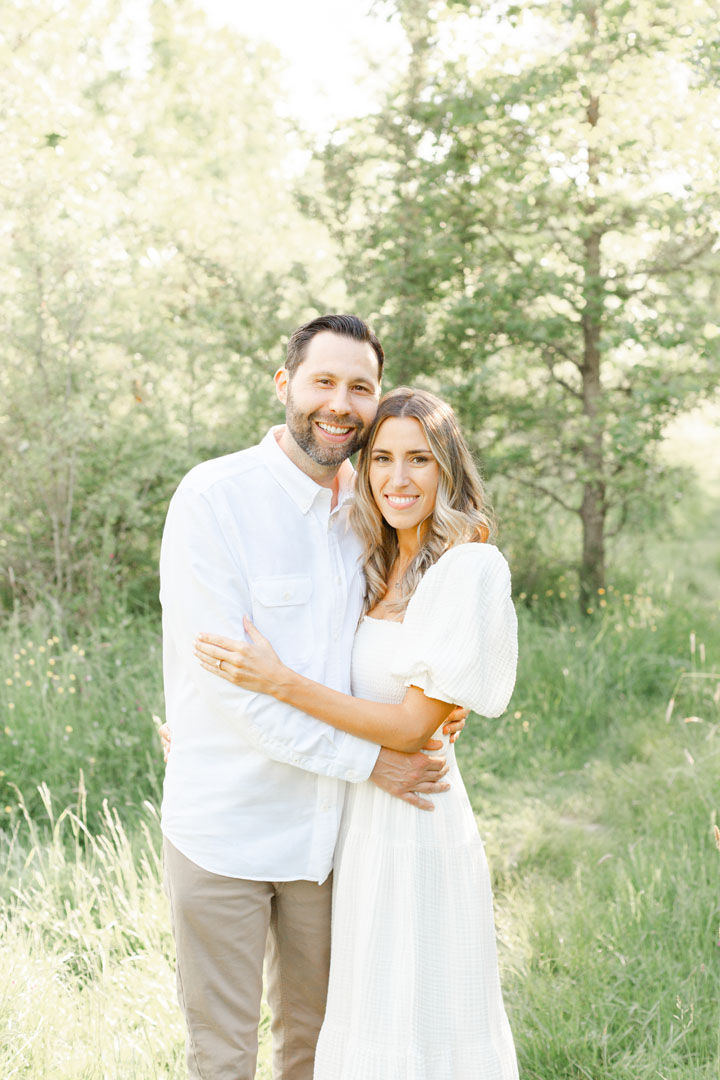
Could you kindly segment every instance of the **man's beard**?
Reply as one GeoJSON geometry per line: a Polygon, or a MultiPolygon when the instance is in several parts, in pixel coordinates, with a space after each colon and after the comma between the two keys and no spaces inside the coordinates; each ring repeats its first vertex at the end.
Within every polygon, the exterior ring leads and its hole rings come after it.
{"type": "Polygon", "coordinates": [[[344,461],[366,445],[370,425],[365,425],[359,416],[349,415],[341,420],[335,417],[323,417],[319,411],[308,415],[302,413],[295,408],[291,393],[288,391],[286,403],[286,421],[287,429],[298,446],[316,464],[327,467],[339,466],[344,461]],[[319,445],[315,431],[315,425],[317,421],[340,427],[352,426],[355,430],[346,443],[336,447],[319,445]]]}

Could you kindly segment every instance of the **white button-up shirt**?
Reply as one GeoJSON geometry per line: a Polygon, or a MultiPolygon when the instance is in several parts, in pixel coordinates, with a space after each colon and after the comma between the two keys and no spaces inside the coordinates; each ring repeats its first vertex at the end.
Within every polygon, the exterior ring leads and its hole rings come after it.
{"type": "Polygon", "coordinates": [[[276,442],[281,429],[272,429],[258,446],[198,465],[184,478],[171,501],[163,538],[161,560],[166,716],[173,738],[165,779],[162,813],[163,834],[189,859],[212,873],[258,880],[324,880],[330,871],[347,781],[367,780],[380,750],[377,745],[339,731],[270,697],[243,690],[202,668],[193,655],[193,638],[203,631],[245,640],[242,617],[248,615],[287,665],[321,683],[350,694],[350,662],[353,639],[362,606],[361,546],[347,523],[353,476],[349,461],[341,467],[338,506],[331,511],[331,490],[318,485],[291,462],[276,442]]]}

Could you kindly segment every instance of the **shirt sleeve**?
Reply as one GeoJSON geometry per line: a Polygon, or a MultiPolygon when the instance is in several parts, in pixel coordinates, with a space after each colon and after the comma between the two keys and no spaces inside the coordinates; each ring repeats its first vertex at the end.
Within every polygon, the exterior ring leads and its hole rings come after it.
{"type": "MultiPolygon", "coordinates": [[[[375,744],[336,729],[267,695],[246,691],[204,670],[193,654],[193,643],[198,633],[206,631],[244,641],[243,615],[251,613],[250,593],[242,562],[231,550],[205,494],[180,486],[171,502],[163,536],[160,566],[160,595],[163,611],[163,632],[181,659],[182,676],[194,683],[194,689],[213,711],[219,711],[229,722],[243,726],[248,742],[268,757],[312,772],[355,782],[367,779],[375,764],[380,748],[375,744]]],[[[167,687],[168,698],[175,688],[167,687]]]]}
{"type": "Polygon", "coordinates": [[[517,661],[517,620],[510,593],[510,574],[506,560],[496,548],[486,544],[474,543],[460,545],[449,550],[426,573],[409,602],[405,615],[401,645],[393,665],[393,674],[403,679],[406,686],[418,686],[429,697],[468,708],[484,716],[493,717],[501,715],[507,707],[514,687],[517,661]]]}

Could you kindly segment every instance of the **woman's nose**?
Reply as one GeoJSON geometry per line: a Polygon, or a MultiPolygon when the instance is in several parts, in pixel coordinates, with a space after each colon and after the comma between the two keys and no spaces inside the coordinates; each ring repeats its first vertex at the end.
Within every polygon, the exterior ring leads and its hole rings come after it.
{"type": "Polygon", "coordinates": [[[407,468],[405,462],[398,462],[395,466],[393,472],[393,486],[396,488],[400,488],[406,486],[408,482],[407,468]]]}

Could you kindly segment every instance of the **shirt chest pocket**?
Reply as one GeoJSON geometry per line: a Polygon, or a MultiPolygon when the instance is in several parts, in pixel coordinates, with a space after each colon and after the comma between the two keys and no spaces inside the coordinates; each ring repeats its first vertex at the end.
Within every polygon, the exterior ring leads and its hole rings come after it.
{"type": "Polygon", "coordinates": [[[313,582],[309,576],[295,575],[283,575],[253,579],[250,583],[254,624],[270,642],[282,661],[291,666],[308,660],[313,653],[314,637],[311,601],[313,582]]]}

